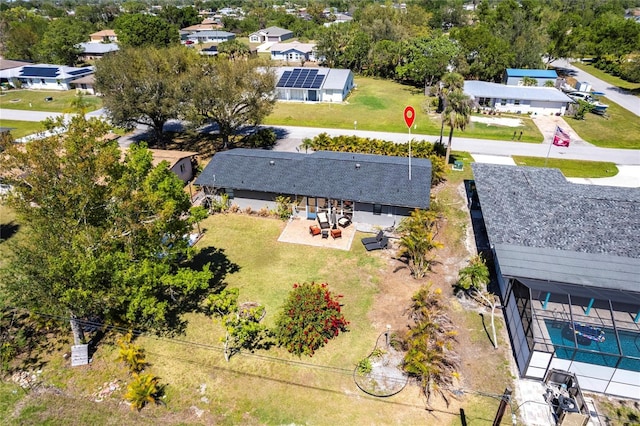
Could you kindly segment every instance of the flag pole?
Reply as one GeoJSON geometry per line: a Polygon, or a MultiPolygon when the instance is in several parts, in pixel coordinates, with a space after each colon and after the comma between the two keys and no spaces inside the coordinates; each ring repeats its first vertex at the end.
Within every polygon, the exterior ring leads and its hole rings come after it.
{"type": "Polygon", "coordinates": [[[409,168],[408,170],[409,174],[408,179],[409,177],[409,181],[411,181],[411,142],[411,127],[409,126],[409,164],[409,168]]]}
{"type": "Polygon", "coordinates": [[[558,126],[556,126],[556,129],[552,138],[552,139],[549,144],[549,148],[546,156],[545,161],[544,167],[546,168],[547,167],[548,159],[550,154],[551,148],[553,145],[553,143],[555,136],[557,133],[558,126]]]}

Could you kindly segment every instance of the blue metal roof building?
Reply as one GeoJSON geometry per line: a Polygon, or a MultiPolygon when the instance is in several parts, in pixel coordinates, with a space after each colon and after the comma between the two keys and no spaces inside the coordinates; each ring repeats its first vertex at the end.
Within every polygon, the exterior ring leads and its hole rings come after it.
{"type": "Polygon", "coordinates": [[[537,86],[545,86],[547,81],[551,81],[555,84],[558,76],[555,70],[529,69],[521,69],[507,68],[502,82],[508,85],[521,86],[523,78],[528,77],[537,80],[537,86]]]}

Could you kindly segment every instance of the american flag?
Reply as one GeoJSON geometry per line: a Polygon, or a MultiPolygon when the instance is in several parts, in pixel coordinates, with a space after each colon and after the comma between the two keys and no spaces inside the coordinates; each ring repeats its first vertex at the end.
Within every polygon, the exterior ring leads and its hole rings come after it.
{"type": "Polygon", "coordinates": [[[557,125],[553,140],[553,145],[559,146],[562,147],[569,147],[570,141],[570,135],[564,130],[558,126],[557,125]]]}

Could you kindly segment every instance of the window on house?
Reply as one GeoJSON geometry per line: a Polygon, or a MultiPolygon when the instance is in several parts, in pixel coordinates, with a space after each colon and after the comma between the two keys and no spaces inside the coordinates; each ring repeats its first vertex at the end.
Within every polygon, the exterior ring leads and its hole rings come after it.
{"type": "Polygon", "coordinates": [[[234,190],[232,189],[226,189],[225,191],[228,196],[228,197],[230,200],[234,198],[234,190]]]}
{"type": "Polygon", "coordinates": [[[373,207],[373,214],[376,215],[381,215],[382,211],[382,205],[380,204],[374,204],[373,207]]]}
{"type": "Polygon", "coordinates": [[[45,80],[44,79],[40,79],[41,84],[45,84],[45,80]]]}
{"type": "Polygon", "coordinates": [[[501,105],[506,105],[507,103],[507,99],[501,99],[501,105]]]}
{"type": "Polygon", "coordinates": [[[186,168],[185,164],[180,164],[180,172],[183,173],[185,172],[186,168]]]}
{"type": "Polygon", "coordinates": [[[515,101],[514,99],[514,105],[520,105],[520,100],[516,99],[515,101]]]}

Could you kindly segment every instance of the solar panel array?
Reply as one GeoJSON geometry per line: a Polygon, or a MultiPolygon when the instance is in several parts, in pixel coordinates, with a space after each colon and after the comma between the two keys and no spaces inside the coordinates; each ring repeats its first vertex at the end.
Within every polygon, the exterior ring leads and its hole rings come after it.
{"type": "Polygon", "coordinates": [[[299,88],[308,89],[319,89],[323,83],[326,75],[318,73],[318,70],[314,69],[295,69],[292,71],[285,71],[279,81],[277,87],[299,88]]]}
{"type": "Polygon", "coordinates": [[[54,78],[58,76],[58,67],[53,68],[37,67],[30,67],[24,66],[21,71],[20,76],[30,77],[49,78],[54,78]]]}
{"type": "Polygon", "coordinates": [[[74,76],[82,74],[91,73],[92,71],[92,69],[88,68],[80,68],[82,69],[72,70],[67,73],[74,76]]]}

